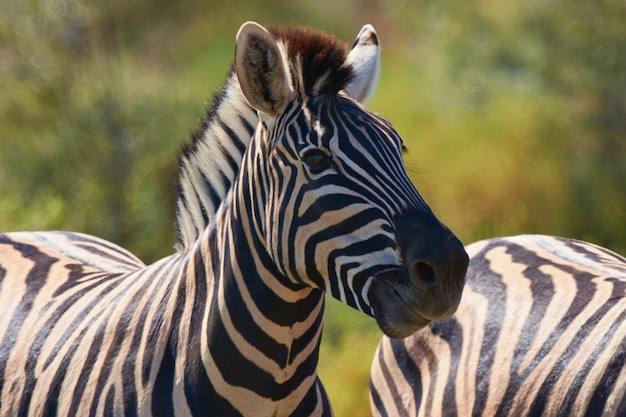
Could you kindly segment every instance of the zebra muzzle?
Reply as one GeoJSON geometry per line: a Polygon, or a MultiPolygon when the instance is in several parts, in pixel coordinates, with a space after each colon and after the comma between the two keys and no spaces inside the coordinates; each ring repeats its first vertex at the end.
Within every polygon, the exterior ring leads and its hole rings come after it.
{"type": "Polygon", "coordinates": [[[397,237],[400,251],[406,266],[387,271],[377,276],[370,290],[370,303],[379,326],[386,335],[393,338],[403,338],[425,326],[432,321],[445,319],[454,314],[461,300],[469,258],[462,244],[447,228],[437,221],[425,230],[414,223],[402,228],[397,237]],[[420,239],[414,238],[421,235],[427,237],[420,239]],[[426,231],[430,233],[416,233],[426,231]]]}

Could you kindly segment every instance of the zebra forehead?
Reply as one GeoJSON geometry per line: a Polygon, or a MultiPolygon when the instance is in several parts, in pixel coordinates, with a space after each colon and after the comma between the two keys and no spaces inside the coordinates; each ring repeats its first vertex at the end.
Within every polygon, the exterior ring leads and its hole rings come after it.
{"type": "Polygon", "coordinates": [[[353,78],[354,74],[352,67],[346,64],[347,50],[347,45],[328,34],[299,27],[288,27],[284,28],[269,28],[270,33],[277,39],[282,41],[287,46],[287,53],[292,70],[299,75],[293,80],[304,85],[297,85],[306,92],[321,95],[333,95],[344,89],[353,78]]]}

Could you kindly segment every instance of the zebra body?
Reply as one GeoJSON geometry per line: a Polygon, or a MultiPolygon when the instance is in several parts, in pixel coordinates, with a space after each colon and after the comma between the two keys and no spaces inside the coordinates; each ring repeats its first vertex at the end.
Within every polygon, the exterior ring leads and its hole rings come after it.
{"type": "Polygon", "coordinates": [[[372,407],[375,416],[545,416],[626,416],[626,259],[606,249],[581,241],[545,236],[525,235],[515,237],[492,239],[475,243],[466,248],[470,257],[466,286],[461,304],[453,317],[430,326],[403,340],[391,340],[384,337],[379,346],[372,367],[371,393],[372,407]]]}
{"type": "Polygon", "coordinates": [[[358,103],[371,93],[378,63],[378,41],[371,25],[363,28],[350,54],[334,37],[299,29],[269,31],[254,23],[244,23],[237,36],[234,68],[217,103],[192,143],[182,152],[178,212],[178,250],[174,254],[148,266],[117,245],[89,236],[64,232],[11,233],[0,236],[0,416],[316,416],[333,414],[316,370],[321,335],[325,292],[375,318],[383,331],[394,337],[403,337],[433,320],[449,317],[459,303],[468,258],[458,239],[435,217],[408,179],[402,164],[402,141],[387,120],[366,110],[358,103]],[[215,149],[215,158],[207,157],[209,149],[215,149]],[[256,124],[249,110],[256,112],[256,124]]]}

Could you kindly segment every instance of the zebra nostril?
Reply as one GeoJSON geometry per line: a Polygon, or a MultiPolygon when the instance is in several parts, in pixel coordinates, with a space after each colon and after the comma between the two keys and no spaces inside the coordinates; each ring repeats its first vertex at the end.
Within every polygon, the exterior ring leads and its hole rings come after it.
{"type": "Polygon", "coordinates": [[[423,286],[430,287],[436,283],[436,277],[434,269],[427,263],[421,260],[417,260],[412,262],[411,269],[411,275],[418,285],[423,286]]]}

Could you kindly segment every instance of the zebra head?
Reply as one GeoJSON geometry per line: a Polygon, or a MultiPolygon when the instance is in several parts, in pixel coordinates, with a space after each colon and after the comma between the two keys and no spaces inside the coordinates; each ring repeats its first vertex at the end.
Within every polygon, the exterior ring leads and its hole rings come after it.
{"type": "Polygon", "coordinates": [[[364,109],[360,103],[370,95],[377,80],[379,60],[378,39],[372,27],[366,24],[348,55],[342,44],[327,36],[298,29],[268,31],[254,22],[243,24],[236,37],[235,68],[242,90],[250,105],[257,110],[260,121],[242,165],[242,174],[249,178],[247,191],[258,233],[279,274],[293,286],[320,288],[341,301],[374,317],[384,333],[392,337],[405,337],[434,320],[447,318],[456,310],[461,296],[468,259],[462,244],[449,229],[436,218],[410,181],[403,166],[401,138],[385,118],[364,109]]]}

